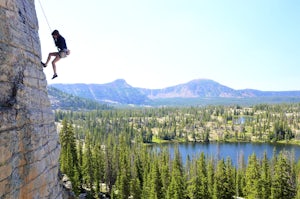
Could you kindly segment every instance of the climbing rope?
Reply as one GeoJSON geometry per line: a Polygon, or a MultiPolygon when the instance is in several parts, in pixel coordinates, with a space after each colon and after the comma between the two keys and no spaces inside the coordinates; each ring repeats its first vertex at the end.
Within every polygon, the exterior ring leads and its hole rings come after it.
{"type": "Polygon", "coordinates": [[[52,30],[50,26],[49,22],[46,15],[41,2],[42,1],[38,0],[42,11],[45,18],[50,31],[51,33],[52,30]]]}

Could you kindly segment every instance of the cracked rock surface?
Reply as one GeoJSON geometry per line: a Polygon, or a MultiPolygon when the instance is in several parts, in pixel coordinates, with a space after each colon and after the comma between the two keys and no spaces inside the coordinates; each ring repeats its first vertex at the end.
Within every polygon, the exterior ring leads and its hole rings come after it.
{"type": "Polygon", "coordinates": [[[54,121],[54,116],[52,112],[46,88],[47,84],[43,69],[40,63],[41,54],[39,37],[38,32],[38,23],[35,10],[35,4],[34,0],[0,0],[0,111],[0,199],[10,198],[14,199],[21,198],[49,198],[58,199],[62,198],[61,188],[58,178],[58,162],[60,147],[54,121]]]}

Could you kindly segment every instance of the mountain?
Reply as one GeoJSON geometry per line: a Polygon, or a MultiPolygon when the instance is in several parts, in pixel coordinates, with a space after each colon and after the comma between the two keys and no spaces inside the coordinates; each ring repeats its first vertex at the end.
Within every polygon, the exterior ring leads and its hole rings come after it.
{"type": "Polygon", "coordinates": [[[69,94],[62,91],[56,88],[49,86],[48,85],[47,92],[48,90],[48,95],[51,103],[51,107],[54,111],[55,109],[70,110],[86,110],[105,109],[109,109],[112,107],[110,107],[106,104],[102,104],[94,100],[80,97],[69,94]]]}
{"type": "Polygon", "coordinates": [[[163,89],[141,89],[143,93],[149,97],[150,99],[165,98],[189,98],[210,97],[239,97],[239,94],[235,90],[228,87],[222,85],[212,80],[204,79],[196,79],[198,80],[193,80],[187,83],[165,88],[163,89]]]}
{"type": "Polygon", "coordinates": [[[114,104],[147,104],[149,101],[148,97],[140,91],[140,89],[135,88],[129,85],[124,79],[118,79],[110,83],[102,84],[52,84],[51,86],[60,90],[66,93],[72,94],[72,95],[86,98],[95,100],[101,102],[106,102],[114,104]]]}
{"type": "Polygon", "coordinates": [[[185,83],[161,89],[151,89],[132,87],[124,79],[119,79],[110,83],[102,84],[52,84],[51,86],[67,93],[77,96],[95,100],[96,101],[119,104],[124,104],[145,105],[154,104],[158,101],[166,103],[176,100],[177,102],[180,101],[184,104],[184,102],[192,101],[196,101],[198,99],[211,99],[236,101],[238,99],[242,100],[245,99],[251,99],[255,101],[261,101],[258,99],[263,99],[266,101],[274,101],[274,99],[281,102],[287,99],[291,99],[297,98],[296,101],[300,101],[300,91],[263,91],[251,89],[236,90],[209,79],[198,79],[185,83]]]}
{"type": "Polygon", "coordinates": [[[300,97],[300,91],[262,91],[251,89],[235,90],[229,87],[220,84],[212,80],[206,79],[198,79],[190,81],[184,84],[180,84],[175,86],[169,87],[162,89],[141,89],[145,95],[147,95],[150,99],[165,98],[236,98],[269,97],[300,97]]]}

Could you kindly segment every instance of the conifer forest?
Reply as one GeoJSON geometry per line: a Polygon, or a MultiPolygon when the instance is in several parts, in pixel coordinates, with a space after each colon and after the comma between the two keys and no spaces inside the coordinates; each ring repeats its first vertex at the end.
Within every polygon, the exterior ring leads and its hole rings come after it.
{"type": "Polygon", "coordinates": [[[218,159],[201,153],[194,157],[187,157],[185,162],[182,161],[182,155],[177,147],[172,157],[169,150],[151,150],[150,146],[154,143],[170,142],[174,143],[185,142],[251,142],[300,144],[300,104],[261,104],[248,107],[236,106],[175,107],[145,108],[130,108],[87,111],[69,111],[55,110],[55,119],[59,133],[61,146],[60,163],[60,169],[62,173],[67,175],[72,183],[72,188],[76,195],[87,193],[87,198],[103,198],[104,194],[108,198],[126,199],[130,198],[135,199],[230,199],[234,198],[261,199],[285,199],[300,198],[300,163],[292,152],[282,151],[278,154],[274,153],[269,159],[266,153],[260,158],[254,153],[248,157],[240,156],[237,165],[233,164],[231,157],[218,159]]]}

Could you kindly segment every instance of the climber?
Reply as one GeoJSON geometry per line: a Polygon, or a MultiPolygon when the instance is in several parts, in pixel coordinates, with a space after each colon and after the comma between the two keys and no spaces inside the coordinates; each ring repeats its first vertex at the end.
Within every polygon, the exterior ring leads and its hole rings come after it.
{"type": "Polygon", "coordinates": [[[57,75],[56,70],[56,62],[58,62],[61,58],[65,58],[66,56],[70,54],[70,50],[67,49],[67,47],[65,39],[60,35],[58,30],[54,30],[52,33],[52,36],[54,40],[56,47],[57,45],[58,51],[59,52],[53,52],[49,53],[46,63],[41,62],[41,64],[45,67],[47,67],[47,65],[50,60],[52,56],[55,57],[52,63],[54,74],[52,78],[53,79],[59,76],[57,75]]]}

